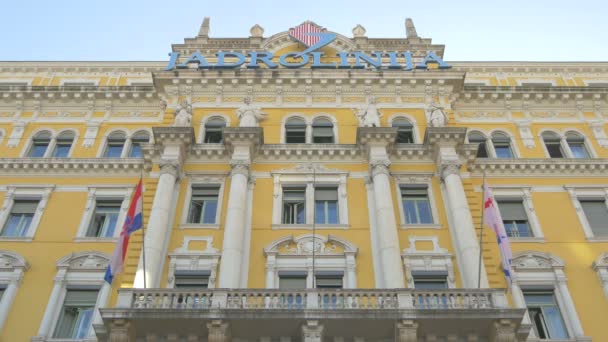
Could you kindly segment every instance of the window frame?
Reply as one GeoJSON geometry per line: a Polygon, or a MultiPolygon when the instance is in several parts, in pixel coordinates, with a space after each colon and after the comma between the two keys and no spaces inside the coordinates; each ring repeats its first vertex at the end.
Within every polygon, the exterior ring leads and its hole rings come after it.
{"type": "Polygon", "coordinates": [[[29,269],[29,265],[25,259],[20,255],[12,251],[4,250],[0,250],[0,284],[5,288],[0,298],[0,331],[1,331],[7,319],[25,272],[29,269]]]}
{"type": "Polygon", "coordinates": [[[297,237],[287,236],[274,241],[263,250],[266,257],[266,288],[279,288],[280,273],[287,272],[295,272],[306,274],[306,289],[313,289],[313,279],[319,275],[332,274],[343,274],[342,288],[349,289],[357,288],[356,269],[356,260],[357,248],[351,243],[341,238],[331,235],[324,236],[319,234],[305,234],[297,237]],[[313,275],[312,266],[312,253],[306,246],[319,246],[315,256],[315,271],[313,275]],[[341,252],[335,252],[327,246],[332,244],[341,247],[341,252]]]}
{"type": "Polygon", "coordinates": [[[406,282],[406,287],[413,289],[415,288],[414,280],[416,273],[431,272],[436,273],[440,272],[445,274],[448,289],[456,288],[454,266],[452,261],[453,255],[449,253],[447,249],[441,247],[437,236],[409,236],[409,247],[403,250],[401,254],[406,282]],[[426,244],[431,243],[433,247],[431,250],[425,249],[420,250],[416,248],[419,241],[426,244]]]}
{"type": "Polygon", "coordinates": [[[38,334],[34,339],[41,340],[53,339],[59,320],[67,292],[71,288],[94,289],[98,289],[97,299],[93,310],[94,314],[91,320],[91,325],[88,329],[85,339],[94,338],[93,324],[101,324],[101,317],[98,309],[107,305],[111,290],[111,286],[104,280],[105,271],[109,261],[109,256],[100,252],[88,251],[82,252],[72,253],[64,257],[57,262],[57,271],[53,288],[50,295],[40,326],[38,334]]]}
{"type": "MultiPolygon", "coordinates": [[[[419,132],[416,118],[412,115],[403,113],[399,113],[392,115],[388,118],[387,122],[389,123],[390,127],[394,127],[393,124],[394,120],[402,119],[406,120],[411,124],[412,128],[412,136],[413,142],[411,143],[405,143],[408,144],[420,144],[422,140],[419,134],[421,134],[419,132]]],[[[395,143],[397,143],[396,141],[395,139],[395,143]]]]}
{"type": "MultiPolygon", "coordinates": [[[[132,149],[132,138],[139,134],[147,133],[148,137],[148,144],[153,143],[153,135],[151,131],[145,128],[137,128],[130,131],[123,128],[115,129],[106,132],[103,138],[102,142],[99,146],[97,153],[98,158],[107,158],[111,159],[124,158],[142,158],[140,157],[130,157],[132,149]],[[105,156],[107,149],[109,145],[109,137],[116,133],[120,133],[124,134],[125,140],[119,157],[107,157],[105,156]]],[[[85,140],[87,139],[85,136],[85,140]]],[[[143,150],[142,153],[143,156],[143,150]]]]}
{"type": "Polygon", "coordinates": [[[197,142],[200,144],[207,144],[203,141],[205,141],[205,126],[207,122],[208,121],[215,118],[219,118],[223,120],[225,123],[224,129],[225,128],[231,127],[230,122],[231,124],[230,118],[226,115],[222,113],[212,113],[205,116],[201,119],[198,131],[198,137],[197,142]]]}
{"type": "Polygon", "coordinates": [[[76,242],[83,241],[112,242],[116,241],[119,236],[125,221],[130,201],[131,196],[134,190],[134,186],[127,188],[123,185],[93,185],[88,187],[87,200],[75,239],[76,242]],[[86,236],[94,216],[98,200],[113,200],[122,201],[113,236],[109,237],[98,237],[86,236]]]}
{"type": "Polygon", "coordinates": [[[438,209],[435,197],[433,183],[431,174],[426,175],[421,174],[394,173],[395,181],[395,186],[398,204],[397,204],[400,220],[400,229],[417,229],[424,228],[439,229],[442,227],[439,219],[438,209]],[[403,197],[402,187],[407,186],[408,185],[416,185],[418,186],[425,185],[427,190],[427,196],[429,203],[431,214],[432,223],[426,224],[411,224],[407,223],[402,201],[403,197]]]}
{"type": "Polygon", "coordinates": [[[180,229],[219,229],[222,223],[222,211],[224,199],[225,185],[227,174],[211,174],[207,175],[187,174],[187,179],[184,200],[185,198],[180,221],[180,229]],[[192,196],[192,188],[197,185],[219,185],[216,213],[215,218],[215,223],[211,224],[203,223],[188,223],[188,219],[189,215],[192,196]]]}
{"type": "Polygon", "coordinates": [[[608,299],[608,252],[604,252],[593,262],[592,267],[597,274],[605,295],[608,299]]]}
{"type": "Polygon", "coordinates": [[[565,188],[569,195],[572,205],[576,212],[579,222],[588,241],[608,241],[608,235],[604,236],[596,236],[590,224],[581,204],[581,199],[592,199],[603,200],[608,207],[608,188],[593,186],[586,187],[582,186],[577,187],[565,186],[565,188]]]}
{"type": "Polygon", "coordinates": [[[298,113],[290,114],[284,117],[281,122],[281,130],[280,143],[283,144],[295,145],[302,144],[339,144],[339,135],[338,122],[334,116],[326,113],[320,113],[310,116],[298,113]],[[333,143],[313,143],[313,127],[314,121],[319,119],[323,119],[329,121],[332,125],[333,139],[333,143]],[[298,143],[287,143],[286,134],[287,136],[287,122],[292,119],[299,119],[303,121],[305,126],[305,137],[304,142],[298,143]]]}
{"type": "MultiPolygon", "coordinates": [[[[143,148],[141,152],[142,154],[141,156],[133,156],[134,148],[135,145],[139,145],[141,150],[141,145],[144,144],[149,144],[151,141],[151,136],[149,132],[145,130],[138,130],[128,137],[129,144],[128,149],[127,157],[130,158],[143,158],[143,150],[143,148]],[[140,142],[138,140],[137,144],[134,144],[135,138],[138,138],[138,134],[139,135],[143,136],[144,134],[146,135],[148,139],[146,143],[140,142]]],[[[126,142],[125,145],[127,144],[126,142]]]]}
{"type": "Polygon", "coordinates": [[[336,124],[332,118],[324,115],[319,115],[312,118],[310,122],[310,139],[307,138],[310,143],[315,144],[337,144],[336,131],[336,124]],[[315,127],[330,128],[332,133],[331,136],[332,142],[314,142],[315,136],[315,127]],[[329,123],[329,125],[317,125],[315,126],[315,122],[319,121],[325,121],[329,123]]]}
{"type": "Polygon", "coordinates": [[[4,229],[13,207],[15,200],[38,200],[39,202],[27,232],[23,237],[6,237],[0,236],[0,241],[32,241],[39,227],[42,216],[54,187],[53,185],[38,185],[36,186],[9,186],[5,195],[3,204],[0,210],[0,229],[4,229]]]}
{"type": "Polygon", "coordinates": [[[564,158],[575,159],[581,159],[583,160],[596,158],[597,154],[596,154],[590,141],[585,134],[575,129],[568,129],[564,131],[560,131],[550,130],[546,129],[539,132],[539,138],[542,143],[546,158],[553,159],[560,159],[551,157],[542,134],[551,133],[556,135],[559,140],[559,144],[563,155],[562,159],[564,158]],[[576,158],[573,153],[567,140],[567,135],[570,133],[577,135],[583,139],[582,143],[585,150],[588,155],[588,158],[576,158]]]}
{"type": "Polygon", "coordinates": [[[295,144],[293,145],[302,144],[307,144],[311,141],[309,137],[311,134],[312,129],[311,129],[308,121],[306,117],[298,116],[291,116],[287,118],[283,124],[283,128],[282,143],[287,144],[295,144]],[[290,120],[298,120],[303,121],[304,125],[304,142],[288,142],[287,135],[288,131],[287,127],[290,120]]]}
{"type": "MultiPolygon", "coordinates": [[[[508,237],[514,242],[540,242],[544,241],[544,234],[541,227],[540,222],[536,214],[532,197],[532,187],[517,187],[509,186],[505,187],[501,186],[492,186],[491,189],[493,198],[496,204],[503,200],[507,201],[512,200],[517,201],[521,201],[527,217],[530,231],[533,235],[530,237],[508,237]]],[[[482,190],[480,187],[480,193],[482,190]]],[[[499,209],[499,215],[500,213],[500,207],[499,209]]]]}
{"type": "Polygon", "coordinates": [[[470,144],[469,135],[475,133],[481,135],[484,139],[486,153],[488,157],[476,157],[479,158],[486,158],[505,159],[509,160],[519,158],[520,154],[516,142],[513,135],[507,130],[499,129],[492,130],[487,133],[481,130],[477,129],[473,129],[467,133],[466,138],[466,142],[470,144]],[[497,157],[496,148],[494,144],[494,139],[496,134],[500,134],[506,136],[509,140],[509,147],[511,154],[510,158],[497,157]]]}
{"type": "Polygon", "coordinates": [[[226,127],[228,127],[228,124],[225,118],[221,116],[216,115],[212,115],[210,116],[205,118],[201,124],[202,124],[202,132],[201,143],[210,144],[223,144],[224,140],[224,132],[223,132],[226,127]],[[208,135],[207,126],[212,120],[217,120],[215,119],[223,121],[223,126],[211,126],[214,127],[220,127],[219,131],[221,136],[221,138],[219,142],[207,142],[208,135]]]}
{"type": "Polygon", "coordinates": [[[175,288],[175,273],[183,271],[186,272],[208,272],[208,289],[215,288],[217,279],[217,270],[221,253],[219,250],[213,247],[214,238],[211,236],[184,236],[181,246],[177,248],[171,253],[168,254],[169,258],[169,262],[167,282],[166,288],[175,288]],[[200,242],[205,243],[205,248],[200,248],[200,242]]]}
{"type": "Polygon", "coordinates": [[[315,224],[315,229],[346,229],[349,227],[348,214],[348,201],[346,192],[347,172],[339,170],[319,169],[314,177],[315,184],[313,184],[313,171],[306,168],[297,168],[290,170],[281,170],[271,173],[274,182],[273,201],[272,229],[312,229],[313,224],[315,219],[314,215],[315,197],[315,187],[326,188],[333,187],[337,188],[338,202],[338,224],[315,224]],[[305,205],[306,215],[304,224],[283,224],[283,189],[287,187],[293,187],[300,186],[305,187],[305,205]]]}
{"type": "Polygon", "coordinates": [[[69,158],[71,157],[74,150],[74,147],[78,138],[78,136],[77,131],[71,130],[72,129],[68,130],[65,130],[61,131],[54,137],[52,143],[51,141],[52,146],[49,146],[50,153],[50,157],[55,158],[69,158]],[[68,134],[66,133],[71,133],[72,140],[71,141],[70,147],[68,151],[66,156],[62,157],[56,157],[55,155],[57,151],[57,147],[61,144],[58,143],[63,139],[62,135],[68,134]]]}

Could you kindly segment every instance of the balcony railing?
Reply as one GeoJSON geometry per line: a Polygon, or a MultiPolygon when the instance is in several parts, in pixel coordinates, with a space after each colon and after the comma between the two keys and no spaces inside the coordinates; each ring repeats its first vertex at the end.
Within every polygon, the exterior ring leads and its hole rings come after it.
{"type": "Polygon", "coordinates": [[[474,309],[495,309],[508,308],[504,291],[499,289],[452,289],[428,291],[407,289],[337,289],[333,290],[325,289],[284,290],[278,289],[236,289],[232,290],[220,289],[188,290],[184,289],[122,289],[119,293],[117,308],[140,309],[206,310],[221,309],[254,310],[381,310],[399,310],[412,309],[435,310],[474,309]]]}

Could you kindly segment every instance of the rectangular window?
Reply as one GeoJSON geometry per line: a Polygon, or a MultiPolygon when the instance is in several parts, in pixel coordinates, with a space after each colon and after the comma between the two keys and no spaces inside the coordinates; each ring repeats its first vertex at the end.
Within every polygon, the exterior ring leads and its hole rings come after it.
{"type": "Polygon", "coordinates": [[[315,187],[315,223],[320,224],[339,224],[338,209],[338,191],[337,187],[315,187]]]}
{"type": "Polygon", "coordinates": [[[118,218],[122,204],[122,200],[97,200],[94,213],[88,230],[86,236],[89,237],[102,237],[104,238],[113,237],[116,227],[118,218]]]}
{"type": "Polygon", "coordinates": [[[306,222],[305,218],[306,214],[305,207],[305,201],[306,191],[305,187],[283,187],[283,209],[282,224],[305,224],[306,222]]]}
{"type": "Polygon", "coordinates": [[[528,219],[522,200],[497,200],[498,205],[508,237],[533,237],[529,226],[528,219]]]}
{"type": "Polygon", "coordinates": [[[11,211],[2,231],[1,236],[8,237],[22,237],[26,236],[39,203],[39,200],[15,200],[11,209],[11,211]]]}
{"type": "Polygon", "coordinates": [[[176,288],[209,288],[209,283],[210,271],[175,271],[174,276],[175,277],[174,286],[176,288]]]}
{"type": "Polygon", "coordinates": [[[218,205],[219,190],[221,186],[217,185],[192,185],[192,193],[188,218],[188,223],[209,224],[216,224],[216,216],[218,205]]]}
{"type": "Polygon", "coordinates": [[[405,185],[401,186],[402,205],[406,223],[409,224],[432,224],[433,220],[431,212],[431,208],[428,193],[428,186],[423,184],[405,185]]]}
{"type": "Polygon", "coordinates": [[[279,274],[279,289],[303,289],[307,288],[307,276],[306,272],[292,271],[280,271],[279,274]]]}
{"type": "Polygon", "coordinates": [[[560,141],[558,140],[551,140],[549,141],[545,140],[545,145],[549,154],[550,158],[564,158],[564,154],[562,150],[560,141]]]}
{"type": "Polygon", "coordinates": [[[412,271],[412,275],[414,282],[414,288],[424,290],[433,290],[448,289],[447,272],[418,271],[412,271]]]}
{"type": "Polygon", "coordinates": [[[91,326],[94,310],[98,295],[98,290],[80,289],[68,289],[65,298],[54,334],[53,338],[78,339],[82,339],[86,337],[91,326]]]}
{"type": "Polygon", "coordinates": [[[338,289],[343,288],[343,277],[344,277],[342,272],[337,272],[329,271],[325,272],[319,271],[321,272],[316,272],[316,283],[315,281],[316,288],[322,289],[326,288],[327,289],[338,289]]]}
{"type": "Polygon", "coordinates": [[[569,337],[559,308],[556,302],[554,294],[552,290],[533,291],[529,290],[523,290],[524,296],[535,333],[541,339],[566,339],[569,337]]]}
{"type": "Polygon", "coordinates": [[[286,126],[286,143],[305,143],[306,141],[306,126],[304,125],[294,125],[292,126],[286,126]]]}
{"type": "Polygon", "coordinates": [[[608,236],[608,209],[605,200],[601,199],[579,199],[580,203],[592,231],[595,236],[608,236]]]}

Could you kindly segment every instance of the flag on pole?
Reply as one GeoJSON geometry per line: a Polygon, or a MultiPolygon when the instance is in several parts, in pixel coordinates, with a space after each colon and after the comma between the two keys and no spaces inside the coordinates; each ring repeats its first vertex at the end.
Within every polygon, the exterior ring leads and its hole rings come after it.
{"type": "Polygon", "coordinates": [[[135,231],[142,228],[143,217],[142,210],[142,180],[140,179],[135,189],[135,192],[132,198],[122,230],[114,251],[111,257],[104,277],[105,281],[111,284],[115,275],[116,275],[122,272],[130,236],[135,231]]]}
{"type": "Polygon", "coordinates": [[[501,253],[503,270],[507,279],[507,283],[510,287],[512,280],[512,270],[511,266],[512,262],[512,253],[509,240],[498,208],[489,189],[485,183],[483,184],[484,196],[483,211],[484,223],[492,228],[496,234],[499,247],[501,253]]]}

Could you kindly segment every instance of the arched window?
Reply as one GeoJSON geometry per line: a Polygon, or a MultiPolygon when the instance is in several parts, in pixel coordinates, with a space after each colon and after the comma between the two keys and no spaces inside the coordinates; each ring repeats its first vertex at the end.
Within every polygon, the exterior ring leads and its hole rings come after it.
{"type": "Polygon", "coordinates": [[[72,131],[64,131],[57,137],[55,146],[52,157],[56,158],[64,158],[68,157],[75,137],[72,131]]]}
{"type": "Polygon", "coordinates": [[[410,121],[404,118],[398,118],[392,121],[392,127],[397,127],[397,143],[414,143],[413,126],[410,121]]]}
{"type": "Polygon", "coordinates": [[[469,143],[474,144],[479,144],[476,156],[478,158],[487,158],[488,154],[486,142],[486,138],[482,133],[478,132],[473,132],[469,133],[468,138],[469,143]]]}
{"type": "Polygon", "coordinates": [[[589,158],[590,156],[588,150],[586,149],[584,136],[578,133],[574,132],[567,132],[566,135],[566,141],[569,148],[571,152],[571,156],[574,158],[589,158]]]}
{"type": "Polygon", "coordinates": [[[109,158],[119,158],[122,156],[122,152],[126,141],[126,135],[122,132],[114,132],[108,136],[106,148],[104,153],[104,157],[109,158]]]}
{"type": "Polygon", "coordinates": [[[313,121],[312,128],[312,137],[313,143],[334,143],[333,125],[331,121],[325,118],[318,118],[313,121]]]}
{"type": "Polygon", "coordinates": [[[208,120],[205,125],[204,143],[223,143],[223,131],[226,126],[226,122],[221,118],[215,117],[208,120]]]}
{"type": "Polygon", "coordinates": [[[130,150],[129,157],[134,158],[139,158],[143,156],[141,145],[149,143],[150,138],[148,132],[142,131],[144,132],[136,132],[131,139],[131,148],[130,150]]]}
{"type": "Polygon", "coordinates": [[[285,125],[285,143],[306,143],[306,123],[303,119],[294,117],[288,120],[285,125]]]}
{"type": "Polygon", "coordinates": [[[511,147],[511,140],[509,136],[504,133],[500,132],[496,132],[492,134],[492,142],[495,152],[497,158],[513,158],[513,153],[511,147]]]}
{"type": "Polygon", "coordinates": [[[561,140],[558,134],[551,132],[542,132],[542,138],[549,155],[552,158],[564,158],[564,153],[561,144],[561,140]]]}
{"type": "Polygon", "coordinates": [[[40,158],[44,157],[50,144],[52,138],[52,134],[48,131],[41,131],[34,136],[31,147],[28,154],[29,157],[40,158]]]}

